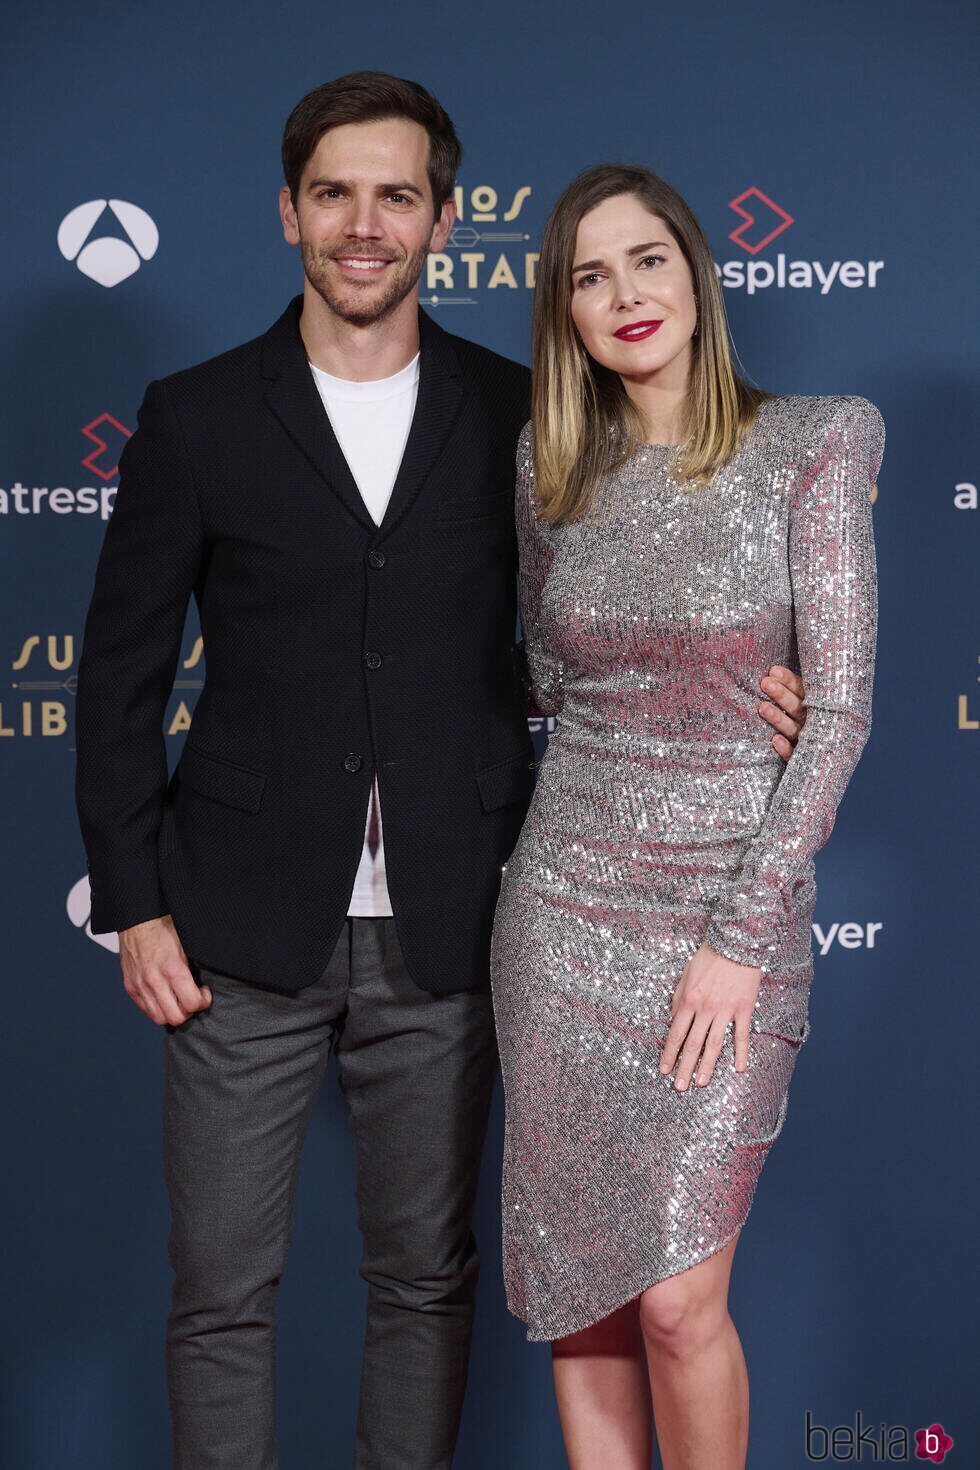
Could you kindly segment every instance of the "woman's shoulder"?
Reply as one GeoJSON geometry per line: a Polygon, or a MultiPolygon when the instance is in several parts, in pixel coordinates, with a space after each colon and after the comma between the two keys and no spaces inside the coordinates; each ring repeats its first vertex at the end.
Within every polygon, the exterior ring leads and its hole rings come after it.
{"type": "Polygon", "coordinates": [[[783,428],[791,437],[796,437],[805,444],[820,440],[831,430],[839,430],[853,424],[859,433],[864,432],[875,436],[884,434],[884,422],[880,411],[875,404],[866,398],[856,395],[776,395],[764,401],[759,410],[773,429],[783,428]]]}
{"type": "Polygon", "coordinates": [[[770,433],[779,438],[787,450],[789,459],[803,470],[825,461],[828,456],[841,456],[855,466],[863,465],[872,483],[876,480],[883,456],[885,437],[884,421],[878,406],[861,395],[779,395],[767,400],[759,410],[765,411],[770,433]]]}

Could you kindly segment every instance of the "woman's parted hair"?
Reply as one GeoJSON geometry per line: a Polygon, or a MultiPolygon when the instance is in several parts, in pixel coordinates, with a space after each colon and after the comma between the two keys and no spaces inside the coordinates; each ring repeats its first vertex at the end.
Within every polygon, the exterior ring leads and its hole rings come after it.
{"type": "Polygon", "coordinates": [[[542,519],[553,523],[574,520],[585,511],[602,475],[623,463],[642,440],[643,424],[618,375],[595,361],[584,347],[571,315],[572,277],[577,230],[582,217],[609,198],[630,194],[668,226],[690,267],[698,309],[699,334],[693,338],[687,409],[687,436],[676,457],[673,474],[680,483],[704,484],[728,461],[752,425],[758,404],[774,395],[744,382],[733,367],[725,308],[710,246],[690,208],[676,190],[646,167],[606,164],[583,171],[564,191],[552,209],[544,232],[537,274],[533,320],[533,395],[535,489],[542,519]]]}
{"type": "Polygon", "coordinates": [[[303,171],[324,133],[337,126],[375,121],[391,117],[403,118],[420,124],[429,134],[428,178],[432,189],[435,218],[439,216],[444,201],[452,196],[463,151],[450,118],[436,99],[419,83],[382,72],[362,70],[336,78],[310,91],[296,104],[286,121],[281,148],[284,176],[295,208],[303,171]]]}

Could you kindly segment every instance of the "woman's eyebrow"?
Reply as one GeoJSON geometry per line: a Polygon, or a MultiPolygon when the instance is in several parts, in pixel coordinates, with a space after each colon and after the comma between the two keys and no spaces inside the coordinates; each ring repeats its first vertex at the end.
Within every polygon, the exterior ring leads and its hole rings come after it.
{"type": "MultiPolygon", "coordinates": [[[[661,241],[654,241],[632,246],[625,252],[628,256],[632,256],[656,247],[670,248],[669,242],[661,241]]],[[[594,269],[603,265],[604,261],[600,259],[584,262],[572,267],[573,272],[588,269],[594,269]]]]}

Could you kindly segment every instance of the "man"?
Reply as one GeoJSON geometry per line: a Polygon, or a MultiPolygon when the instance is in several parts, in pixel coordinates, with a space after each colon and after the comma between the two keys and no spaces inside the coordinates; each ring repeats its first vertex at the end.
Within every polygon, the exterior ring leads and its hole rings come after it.
{"type": "MultiPolygon", "coordinates": [[[[275,1465],[275,1294],[288,1249],[300,1146],[330,1050],[335,1051],[354,1131],[368,1308],[355,1463],[359,1470],[443,1470],[451,1464],[465,1385],[478,1261],[469,1225],[496,1061],[487,962],[501,866],[513,848],[532,790],[533,762],[515,645],[514,451],[530,407],[527,369],[441,330],[419,307],[418,284],[427,252],[442,250],[452,228],[459,145],[447,114],[419,85],[371,71],[338,79],[305,96],[286,122],[281,213],[286,240],[302,248],[305,290],[263,337],[147,388],[99,564],[79,668],[77,798],[91,875],[94,932],[119,931],[125,990],[165,1033],[164,1145],[175,1287],[167,1334],[168,1379],[177,1470],[271,1470],[275,1465]],[[177,769],[169,783],[162,725],[191,592],[198,602],[208,671],[177,769]]],[[[769,720],[793,740],[802,687],[788,674],[769,720]]]]}

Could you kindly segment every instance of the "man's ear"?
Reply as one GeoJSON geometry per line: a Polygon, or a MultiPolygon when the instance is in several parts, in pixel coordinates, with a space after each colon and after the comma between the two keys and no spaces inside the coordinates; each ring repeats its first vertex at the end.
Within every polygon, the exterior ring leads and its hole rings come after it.
{"type": "Polygon", "coordinates": [[[288,185],[283,185],[279,194],[279,209],[285,241],[292,245],[298,245],[300,240],[297,216],[288,185]]]}
{"type": "Polygon", "coordinates": [[[444,250],[456,219],[456,205],[455,198],[450,197],[443,203],[439,218],[435,221],[430,239],[429,249],[431,253],[438,253],[444,250]]]}

